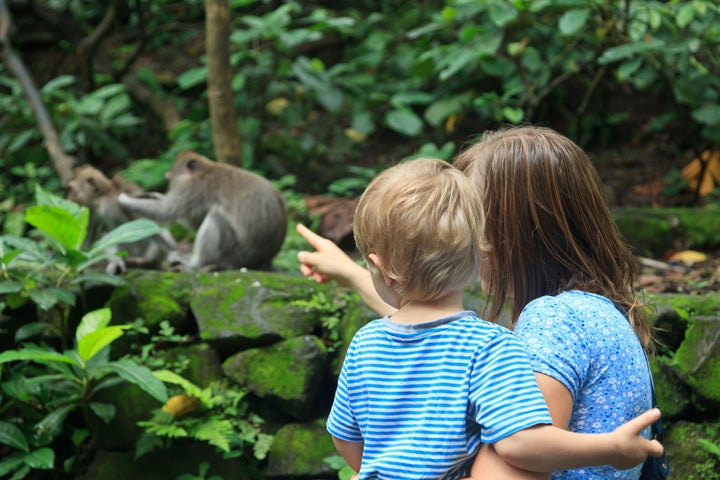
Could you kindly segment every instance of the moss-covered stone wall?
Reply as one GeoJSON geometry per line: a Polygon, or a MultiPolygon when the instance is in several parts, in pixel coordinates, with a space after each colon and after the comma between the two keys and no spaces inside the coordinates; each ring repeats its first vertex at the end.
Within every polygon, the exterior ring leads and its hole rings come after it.
{"type": "MultiPolygon", "coordinates": [[[[192,342],[159,351],[163,361],[173,365],[183,362],[182,376],[202,387],[217,379],[227,379],[249,390],[253,412],[265,419],[264,430],[275,439],[266,459],[252,468],[240,458],[224,458],[218,450],[208,455],[208,444],[197,448],[185,441],[178,441],[172,448],[154,452],[150,458],[158,465],[167,465],[167,473],[176,468],[173,459],[182,456],[183,473],[195,473],[203,462],[211,464],[208,473],[220,478],[337,479],[336,453],[324,426],[344,352],[354,333],[374,316],[354,294],[330,284],[318,284],[296,275],[242,271],[207,273],[133,271],[126,275],[127,284],[112,291],[105,302],[112,310],[114,323],[131,323],[141,317],[149,332],[143,338],[148,341],[166,321],[179,333],[188,335],[192,342]],[[205,452],[192,456],[189,452],[205,452]]],[[[674,478],[713,480],[720,477],[720,293],[699,296],[685,295],[659,295],[652,299],[656,311],[653,318],[661,345],[651,364],[666,433],[665,443],[674,478]]],[[[100,450],[84,480],[148,478],[147,458],[134,462],[132,453],[139,431],[134,423],[149,417],[159,404],[134,392],[107,390],[108,401],[116,400],[118,410],[114,425],[97,425],[100,450]]],[[[112,354],[119,357],[129,345],[117,342],[112,354]]],[[[476,290],[468,293],[467,302],[477,303],[476,290]]]]}

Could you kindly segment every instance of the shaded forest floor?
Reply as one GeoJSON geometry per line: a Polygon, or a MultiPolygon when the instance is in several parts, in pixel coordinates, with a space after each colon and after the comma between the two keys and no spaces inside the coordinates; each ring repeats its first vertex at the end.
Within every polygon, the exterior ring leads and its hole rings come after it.
{"type": "MultiPolygon", "coordinates": [[[[685,207],[697,205],[693,192],[689,191],[679,171],[692,160],[692,155],[664,150],[655,145],[643,145],[630,145],[617,148],[588,151],[607,190],[609,201],[612,207],[685,207]]],[[[701,294],[720,290],[720,251],[695,252],[687,252],[669,244],[667,250],[659,258],[649,259],[640,258],[640,271],[639,286],[650,294],[665,293],[701,294]]]]}

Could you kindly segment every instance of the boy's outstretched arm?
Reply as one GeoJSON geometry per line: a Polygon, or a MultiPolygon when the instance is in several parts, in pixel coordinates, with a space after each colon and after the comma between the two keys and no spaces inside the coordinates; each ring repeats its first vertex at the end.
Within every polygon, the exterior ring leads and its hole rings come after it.
{"type": "Polygon", "coordinates": [[[315,250],[314,252],[304,251],[298,252],[297,257],[300,263],[300,270],[304,276],[321,283],[333,280],[356,291],[364,302],[373,310],[381,316],[395,312],[394,308],[384,302],[375,291],[370,274],[366,269],[356,263],[332,241],[313,232],[302,224],[298,224],[296,230],[315,250]]]}
{"type": "Polygon", "coordinates": [[[656,408],[647,411],[617,428],[613,432],[598,434],[583,434],[570,432],[548,425],[535,426],[517,432],[495,443],[495,448],[500,457],[509,463],[523,469],[542,472],[578,468],[586,466],[609,465],[621,470],[631,468],[643,462],[647,456],[660,457],[663,452],[663,446],[656,440],[645,439],[640,433],[660,418],[660,411],[656,408]]]}
{"type": "Polygon", "coordinates": [[[500,480],[547,480],[551,474],[542,472],[534,472],[521,469],[509,464],[498,455],[492,444],[483,444],[476,456],[469,476],[460,480],[483,480],[487,479],[500,480]]]}
{"type": "Polygon", "coordinates": [[[362,456],[364,448],[364,442],[352,442],[340,439],[334,436],[331,437],[336,449],[354,471],[359,473],[361,466],[362,456]]]}

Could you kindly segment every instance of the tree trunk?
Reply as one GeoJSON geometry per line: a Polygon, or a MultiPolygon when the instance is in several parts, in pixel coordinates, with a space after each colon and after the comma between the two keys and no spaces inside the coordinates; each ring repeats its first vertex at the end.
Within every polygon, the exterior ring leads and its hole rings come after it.
{"type": "Polygon", "coordinates": [[[230,11],[228,0],[206,0],[206,50],[208,66],[208,97],[213,140],[216,160],[238,166],[242,166],[240,135],[237,129],[237,115],[234,108],[233,97],[231,89],[232,75],[229,58],[230,11]]]}

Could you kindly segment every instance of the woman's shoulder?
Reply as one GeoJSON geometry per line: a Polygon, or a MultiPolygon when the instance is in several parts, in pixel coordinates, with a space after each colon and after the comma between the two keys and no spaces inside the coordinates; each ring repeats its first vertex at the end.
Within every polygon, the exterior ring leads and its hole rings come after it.
{"type": "Polygon", "coordinates": [[[516,334],[521,330],[526,335],[551,329],[558,333],[563,332],[570,333],[584,337],[587,341],[599,335],[606,335],[612,332],[623,337],[633,333],[629,323],[622,312],[618,310],[612,301],[603,296],[587,292],[574,290],[563,292],[554,296],[544,296],[530,302],[522,312],[518,321],[516,329],[516,334]]]}
{"type": "Polygon", "coordinates": [[[540,297],[529,302],[523,310],[521,315],[534,315],[551,313],[563,316],[571,315],[572,316],[581,315],[585,312],[602,313],[602,312],[619,313],[612,301],[605,297],[597,294],[576,290],[569,290],[556,295],[549,295],[540,297]]]}

